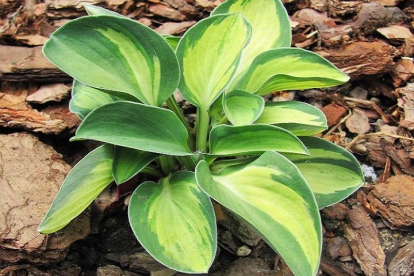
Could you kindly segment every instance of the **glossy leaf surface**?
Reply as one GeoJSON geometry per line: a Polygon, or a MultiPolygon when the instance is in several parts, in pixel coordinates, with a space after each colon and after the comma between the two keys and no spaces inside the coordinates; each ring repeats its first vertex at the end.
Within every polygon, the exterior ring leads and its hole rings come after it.
{"type": "Polygon", "coordinates": [[[131,226],[140,243],[153,257],[163,264],[175,270],[187,273],[206,273],[214,258],[217,246],[217,234],[215,216],[210,198],[200,190],[196,183],[194,173],[190,172],[177,172],[169,178],[162,179],[159,184],[152,182],[145,182],[136,189],[131,198],[128,213],[131,226]]]}
{"type": "Polygon", "coordinates": [[[42,50],[46,57],[59,68],[86,85],[102,89],[122,92],[133,96],[144,103],[156,106],[161,106],[177,87],[179,79],[179,72],[178,63],[173,51],[166,41],[154,31],[139,23],[124,17],[104,15],[83,17],[69,22],[54,32],[42,50]]]}
{"type": "Polygon", "coordinates": [[[294,101],[285,101],[281,102],[276,102],[266,103],[263,111],[260,117],[254,122],[260,124],[270,124],[278,126],[288,130],[298,136],[305,136],[317,134],[327,129],[327,121],[325,116],[321,110],[311,105],[302,102],[294,101]]]}
{"type": "Polygon", "coordinates": [[[113,145],[103,145],[86,155],[81,161],[77,163],[69,173],[63,183],[48,212],[38,228],[39,232],[44,234],[56,232],[64,227],[73,219],[86,209],[90,204],[113,180],[111,172],[112,165],[113,145]]]}
{"type": "Polygon", "coordinates": [[[250,163],[226,167],[218,173],[211,173],[205,161],[200,162],[196,169],[196,178],[199,185],[209,196],[238,215],[254,228],[273,249],[279,253],[296,276],[308,276],[317,274],[322,245],[321,224],[317,205],[312,192],[310,188],[296,166],[280,154],[273,152],[266,152],[258,159],[250,163]]]}
{"type": "Polygon", "coordinates": [[[266,151],[291,152],[291,153],[308,154],[306,148],[300,140],[290,132],[278,127],[269,125],[258,125],[236,126],[220,125],[212,128],[210,135],[210,154],[215,155],[233,155],[260,154],[266,151]]]}
{"type": "Polygon", "coordinates": [[[159,155],[151,152],[142,151],[130,148],[116,146],[114,150],[114,155],[113,159],[112,174],[116,183],[121,184],[127,181],[136,175],[159,155]]]}
{"type": "Polygon", "coordinates": [[[198,107],[202,107],[205,109],[210,106],[221,93],[233,75],[237,66],[241,52],[250,39],[251,27],[241,14],[233,14],[231,15],[221,15],[215,16],[202,20],[188,30],[181,39],[176,50],[182,73],[179,89],[185,99],[198,107]]]}
{"type": "Polygon", "coordinates": [[[349,80],[349,77],[343,73],[331,63],[322,57],[312,52],[297,48],[280,48],[267,51],[261,54],[255,59],[242,79],[236,84],[235,88],[258,94],[264,94],[276,91],[285,90],[301,90],[311,88],[320,88],[333,86],[341,84],[349,80]]]}
{"type": "Polygon", "coordinates": [[[353,155],[341,147],[337,146],[330,142],[316,137],[300,137],[310,152],[310,156],[305,156],[285,154],[299,169],[308,182],[314,192],[320,209],[338,202],[346,198],[359,188],[364,182],[364,178],[358,162],[353,155]]]}
{"type": "Polygon", "coordinates": [[[264,99],[260,96],[243,91],[239,90],[234,90],[224,95],[224,107],[225,113],[227,117],[232,124],[236,126],[244,125],[248,125],[255,121],[259,117],[263,110],[264,106],[264,99]]]}
{"type": "Polygon", "coordinates": [[[287,13],[281,2],[278,0],[246,0],[242,1],[238,0],[227,0],[216,8],[212,13],[214,15],[220,14],[235,13],[239,12],[247,19],[252,26],[252,35],[251,40],[243,52],[238,70],[238,74],[245,72],[251,64],[255,57],[267,50],[279,47],[290,47],[291,43],[291,30],[289,18],[287,13]]]}
{"type": "Polygon", "coordinates": [[[79,140],[90,139],[139,150],[178,156],[191,155],[191,151],[187,145],[188,133],[185,127],[173,112],[169,110],[126,101],[112,103],[98,108],[91,112],[84,120],[77,130],[76,135],[72,140],[79,140]]]}

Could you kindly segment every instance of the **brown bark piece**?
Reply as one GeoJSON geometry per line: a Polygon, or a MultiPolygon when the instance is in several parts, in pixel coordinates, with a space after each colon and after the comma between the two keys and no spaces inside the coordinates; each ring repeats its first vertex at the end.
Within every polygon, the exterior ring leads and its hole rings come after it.
{"type": "Polygon", "coordinates": [[[393,40],[405,40],[406,38],[410,38],[412,35],[411,31],[408,28],[403,26],[402,26],[395,25],[386,27],[378,28],[377,30],[378,32],[388,39],[393,40]]]}
{"type": "Polygon", "coordinates": [[[190,27],[196,23],[196,21],[185,21],[183,22],[178,22],[180,23],[174,22],[168,22],[163,24],[155,30],[159,33],[162,34],[168,34],[173,35],[182,33],[188,29],[190,27]]]}
{"type": "Polygon", "coordinates": [[[87,3],[96,5],[97,4],[105,2],[105,0],[81,0],[83,1],[77,0],[46,0],[45,2],[47,6],[48,9],[56,9],[72,8],[80,10],[83,10],[83,4],[81,3],[87,3]]]}
{"type": "MultiPolygon", "coordinates": [[[[173,7],[177,9],[186,14],[192,15],[196,15],[197,14],[197,10],[194,6],[189,4],[186,0],[166,0],[163,2],[167,3],[173,7]]],[[[155,1],[154,3],[156,3],[155,1]]],[[[158,2],[159,4],[159,1],[158,2]]]]}
{"type": "Polygon", "coordinates": [[[314,51],[332,62],[344,72],[354,78],[358,78],[364,76],[387,73],[392,70],[394,64],[393,59],[397,52],[396,48],[383,42],[362,42],[358,41],[343,47],[337,50],[324,50],[314,51]]]}
{"type": "Polygon", "coordinates": [[[225,208],[222,208],[223,211],[225,216],[225,220],[219,222],[222,226],[229,230],[232,234],[245,244],[251,246],[257,246],[261,239],[256,233],[257,232],[252,231],[248,225],[239,218],[225,208]]]}
{"type": "Polygon", "coordinates": [[[342,106],[331,103],[326,106],[325,105],[322,109],[322,111],[325,115],[327,119],[328,126],[331,127],[338,123],[342,117],[344,117],[346,113],[346,109],[342,106]]]}
{"type": "Polygon", "coordinates": [[[404,115],[402,119],[399,123],[401,127],[407,128],[409,130],[414,130],[414,84],[410,82],[410,84],[406,86],[396,90],[397,94],[401,96],[398,100],[398,106],[400,106],[404,111],[404,115]]]}
{"type": "Polygon", "coordinates": [[[394,227],[401,228],[405,228],[414,226],[414,178],[406,175],[390,177],[386,182],[375,185],[373,190],[369,193],[367,198],[370,203],[370,208],[373,213],[380,215],[383,219],[394,227]]]}
{"type": "Polygon", "coordinates": [[[385,268],[385,254],[381,246],[381,245],[377,229],[374,223],[370,218],[363,206],[357,206],[349,212],[349,218],[350,222],[344,226],[344,230],[345,236],[348,240],[354,256],[364,272],[367,276],[374,276],[387,275],[385,268]]]}
{"type": "Polygon", "coordinates": [[[370,128],[371,128],[367,117],[364,112],[358,109],[354,109],[351,116],[346,120],[345,124],[349,131],[352,133],[360,134],[361,135],[366,133],[369,132],[370,128]]]}
{"type": "MultiPolygon", "coordinates": [[[[344,40],[349,39],[348,35],[352,32],[352,28],[348,25],[338,26],[332,18],[328,17],[327,13],[325,11],[324,13],[316,11],[312,9],[302,9],[294,14],[292,18],[293,20],[298,22],[303,25],[313,25],[317,30],[321,38],[325,44],[330,46],[338,44],[344,40]]],[[[295,40],[295,45],[300,46],[300,42],[305,42],[303,41],[299,41],[309,37],[305,36],[303,38],[298,40],[298,34],[296,34],[295,40]]]]}
{"type": "Polygon", "coordinates": [[[364,145],[368,153],[368,159],[372,166],[379,168],[383,168],[385,165],[388,156],[386,152],[385,153],[385,148],[389,146],[391,147],[394,142],[395,138],[388,138],[390,137],[383,138],[379,136],[375,136],[368,138],[364,145]]]}
{"type": "Polygon", "coordinates": [[[41,86],[37,91],[29,95],[26,99],[26,101],[30,103],[43,104],[47,102],[54,101],[58,102],[65,98],[69,97],[69,93],[72,87],[61,83],[56,83],[58,84],[49,84],[41,86]]]}
{"type": "Polygon", "coordinates": [[[409,276],[414,274],[414,241],[410,241],[410,242],[400,249],[397,254],[393,257],[389,264],[388,269],[389,275],[409,276]]]}
{"type": "Polygon", "coordinates": [[[47,211],[60,186],[71,167],[63,161],[60,155],[49,146],[44,144],[30,134],[18,133],[19,134],[0,135],[0,193],[2,197],[0,204],[0,259],[5,261],[16,262],[26,258],[33,262],[47,262],[47,259],[59,259],[70,244],[79,239],[86,237],[89,232],[89,217],[82,216],[76,220],[78,224],[67,227],[56,235],[46,236],[38,233],[37,228],[47,211]]]}
{"type": "Polygon", "coordinates": [[[373,0],[373,2],[377,2],[386,7],[392,7],[397,5],[400,1],[398,0],[373,0]]]}
{"type": "Polygon", "coordinates": [[[401,59],[399,60],[398,60],[395,66],[391,72],[391,76],[393,80],[393,84],[396,88],[400,86],[409,80],[414,74],[414,63],[412,59],[401,59]]]}
{"type": "Polygon", "coordinates": [[[347,16],[356,14],[360,9],[360,7],[363,2],[364,1],[348,1],[334,0],[330,0],[329,3],[328,7],[329,9],[329,13],[334,17],[343,16],[347,16]]]}
{"type": "Polygon", "coordinates": [[[187,19],[188,18],[179,11],[167,5],[163,4],[153,4],[155,5],[150,5],[149,10],[149,11],[155,15],[161,16],[172,20],[179,21],[183,21],[187,19]]]}
{"type": "Polygon", "coordinates": [[[36,35],[19,35],[15,36],[15,39],[22,43],[23,43],[30,46],[37,46],[45,44],[48,39],[47,37],[40,35],[34,34],[36,35]]]}
{"type": "Polygon", "coordinates": [[[379,27],[385,26],[387,23],[387,13],[384,7],[380,3],[374,2],[366,3],[362,4],[356,20],[352,26],[357,32],[364,34],[369,34],[374,33],[377,29],[379,27]]]}
{"type": "Polygon", "coordinates": [[[130,270],[140,272],[144,271],[150,273],[152,274],[150,275],[161,275],[172,276],[176,274],[176,271],[173,270],[164,266],[157,261],[150,255],[146,252],[141,252],[143,253],[136,253],[132,255],[129,256],[129,266],[130,270]]]}
{"type": "Polygon", "coordinates": [[[28,48],[24,47],[4,46],[0,46],[0,78],[4,81],[28,81],[33,80],[52,81],[61,80],[68,81],[72,79],[69,76],[57,68],[43,56],[41,47],[28,48]]]}
{"type": "Polygon", "coordinates": [[[22,128],[27,130],[49,134],[56,134],[60,133],[68,127],[63,120],[57,119],[53,119],[48,115],[31,108],[25,103],[26,94],[28,93],[23,91],[20,95],[15,95],[3,93],[0,92],[0,126],[14,128],[22,128]]]}

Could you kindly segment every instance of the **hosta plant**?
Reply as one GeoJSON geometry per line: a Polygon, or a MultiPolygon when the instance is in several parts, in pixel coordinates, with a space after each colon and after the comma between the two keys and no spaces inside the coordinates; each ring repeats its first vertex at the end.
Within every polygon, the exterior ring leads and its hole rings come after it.
{"type": "Polygon", "coordinates": [[[317,275],[322,243],[320,209],[346,198],[364,182],[357,160],[344,149],[313,135],[324,131],[327,127],[323,113],[313,106],[299,102],[266,102],[262,96],[271,92],[335,86],[347,82],[349,78],[328,61],[312,52],[291,47],[291,31],[287,13],[279,0],[228,0],[216,8],[209,18],[199,21],[180,38],[160,35],[140,23],[99,7],[85,4],[89,15],[66,23],[53,34],[43,49],[45,56],[58,67],[75,79],[69,108],[83,120],[72,140],[76,141],[88,139],[102,142],[101,146],[88,154],[69,173],[39,228],[40,233],[52,233],[62,228],[78,215],[112,182],[121,185],[138,173],[145,174],[152,180],[140,184],[130,199],[128,213],[131,227],[141,245],[159,262],[178,271],[190,273],[206,273],[215,258],[217,246],[217,232],[213,201],[235,214],[255,231],[284,259],[296,276],[317,275]],[[195,126],[188,123],[172,95],[177,88],[184,99],[196,107],[197,113],[195,126]]]}

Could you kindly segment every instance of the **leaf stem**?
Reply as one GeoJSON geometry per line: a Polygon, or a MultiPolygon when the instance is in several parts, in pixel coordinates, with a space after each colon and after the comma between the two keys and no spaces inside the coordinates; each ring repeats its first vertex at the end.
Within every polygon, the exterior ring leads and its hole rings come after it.
{"type": "Polygon", "coordinates": [[[197,128],[196,145],[196,149],[202,151],[202,152],[206,152],[207,146],[207,141],[209,125],[210,117],[207,109],[203,107],[199,107],[197,110],[197,128]]]}
{"type": "Polygon", "coordinates": [[[188,134],[188,139],[187,143],[191,150],[194,151],[195,149],[195,144],[194,139],[192,134],[192,130],[189,125],[176,101],[174,97],[174,95],[171,95],[166,101],[168,108],[176,114],[176,115],[185,126],[187,129],[189,136],[188,134]]]}
{"type": "Polygon", "coordinates": [[[169,157],[165,155],[161,155],[159,158],[162,172],[165,176],[169,174],[171,170],[170,165],[170,163],[168,159],[169,157]]]}
{"type": "Polygon", "coordinates": [[[176,156],[176,157],[182,166],[184,166],[187,170],[192,171],[194,171],[196,166],[197,165],[195,160],[194,160],[192,156],[176,156]]]}
{"type": "Polygon", "coordinates": [[[140,173],[148,174],[149,175],[153,176],[157,178],[162,178],[163,176],[159,171],[152,167],[148,166],[147,167],[141,170],[140,173]]]}

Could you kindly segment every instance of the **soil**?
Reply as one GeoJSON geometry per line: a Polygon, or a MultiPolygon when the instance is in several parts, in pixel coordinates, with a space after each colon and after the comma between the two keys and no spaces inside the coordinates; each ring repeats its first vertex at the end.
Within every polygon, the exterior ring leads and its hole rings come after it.
{"type": "MultiPolygon", "coordinates": [[[[329,127],[321,136],[353,152],[364,167],[366,183],[347,200],[321,210],[324,234],[323,252],[319,275],[414,276],[414,169],[413,165],[414,95],[414,35],[414,2],[410,0],[339,1],[335,0],[285,0],[284,4],[291,18],[293,30],[293,46],[311,50],[325,57],[351,76],[351,81],[339,87],[275,93],[266,100],[301,100],[319,107],[327,116],[329,127]]],[[[77,0],[0,0],[0,195],[0,275],[136,275],[163,276],[182,275],[157,263],[138,243],[129,227],[126,211],[130,192],[138,184],[138,179],[132,180],[122,191],[112,186],[103,192],[90,208],[63,230],[48,236],[38,235],[36,229],[69,169],[97,144],[91,143],[68,143],[80,122],[68,109],[71,85],[71,79],[48,62],[41,54],[41,47],[53,31],[69,20],[86,14],[77,0]]],[[[219,208],[219,250],[209,275],[221,276],[292,275],[283,261],[257,236],[228,212],[219,208]]],[[[130,17],[162,33],[180,35],[197,21],[207,16],[221,0],[87,0],[93,4],[97,4],[130,17]]],[[[194,112],[181,98],[180,102],[191,122],[194,112]]]]}

